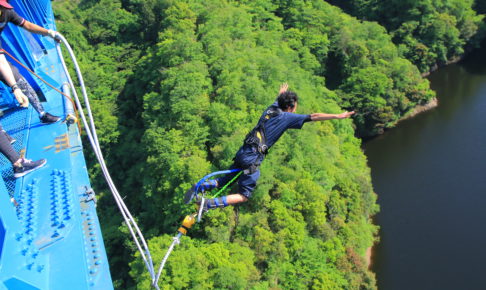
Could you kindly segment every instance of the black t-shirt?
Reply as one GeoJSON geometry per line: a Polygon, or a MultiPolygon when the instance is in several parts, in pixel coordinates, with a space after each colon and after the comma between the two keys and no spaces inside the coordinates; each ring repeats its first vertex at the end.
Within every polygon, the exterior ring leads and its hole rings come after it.
{"type": "MultiPolygon", "coordinates": [[[[25,24],[25,19],[18,15],[13,9],[1,8],[0,11],[1,11],[0,20],[0,35],[9,22],[11,22],[16,25],[19,26],[23,26],[24,22],[25,24]]],[[[2,49],[1,42],[0,44],[0,49],[2,49]]]]}

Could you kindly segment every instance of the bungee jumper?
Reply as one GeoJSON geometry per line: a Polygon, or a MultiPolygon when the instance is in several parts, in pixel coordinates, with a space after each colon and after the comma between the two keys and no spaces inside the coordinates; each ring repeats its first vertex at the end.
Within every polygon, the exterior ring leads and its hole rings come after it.
{"type": "Polygon", "coordinates": [[[201,219],[202,213],[215,208],[220,208],[245,202],[250,198],[257,184],[260,173],[259,167],[270,149],[278,140],[287,129],[301,129],[306,122],[348,118],[355,113],[354,111],[337,114],[315,113],[307,115],[296,114],[298,99],[297,93],[288,90],[288,84],[284,83],[280,87],[279,93],[276,101],[264,111],[253,130],[247,135],[242,145],[234,157],[234,162],[228,170],[215,172],[205,176],[195,184],[185,193],[184,201],[187,205],[194,199],[198,207],[198,212],[185,217],[165,255],[161,263],[157,274],[153,282],[154,287],[158,288],[158,282],[168,258],[176,245],[180,243],[180,238],[185,235],[192,226],[201,219]],[[234,181],[238,181],[238,192],[224,196],[217,196],[234,181]],[[205,192],[217,188],[221,189],[211,198],[205,199],[205,192]],[[222,177],[210,179],[221,174],[222,177]]]}
{"type": "Polygon", "coordinates": [[[201,211],[206,211],[217,208],[220,208],[245,202],[250,198],[256,186],[260,175],[260,171],[259,167],[270,149],[278,140],[287,129],[301,129],[306,122],[348,118],[355,113],[354,111],[337,114],[313,113],[308,115],[296,114],[298,102],[298,96],[295,92],[288,90],[288,84],[284,83],[280,87],[279,93],[276,101],[263,112],[257,124],[253,129],[246,137],[243,144],[235,155],[233,164],[228,171],[221,171],[208,175],[186,192],[184,199],[184,203],[190,203],[194,198],[199,205],[201,211]],[[235,178],[238,183],[238,192],[220,197],[214,197],[206,200],[198,194],[212,189],[228,186],[235,178]],[[225,176],[207,180],[210,176],[225,174],[225,176]]]}

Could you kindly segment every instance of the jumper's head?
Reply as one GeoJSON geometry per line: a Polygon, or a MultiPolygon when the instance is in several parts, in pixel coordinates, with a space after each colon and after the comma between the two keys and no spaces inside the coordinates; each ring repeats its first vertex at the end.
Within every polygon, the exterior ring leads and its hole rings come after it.
{"type": "Polygon", "coordinates": [[[296,111],[297,107],[298,97],[296,93],[291,91],[286,91],[278,95],[278,105],[281,110],[285,112],[289,112],[293,113],[296,111]]]}

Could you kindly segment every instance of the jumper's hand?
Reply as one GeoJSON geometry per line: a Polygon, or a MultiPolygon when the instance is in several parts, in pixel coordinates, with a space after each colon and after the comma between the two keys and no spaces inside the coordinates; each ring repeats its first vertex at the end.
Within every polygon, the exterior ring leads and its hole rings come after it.
{"type": "Polygon", "coordinates": [[[337,119],[344,119],[349,117],[355,113],[356,112],[353,111],[349,112],[345,112],[337,115],[337,119]]]}
{"type": "Polygon", "coordinates": [[[283,83],[280,87],[279,92],[279,94],[281,94],[287,91],[288,89],[288,85],[287,83],[283,83]]]}
{"type": "Polygon", "coordinates": [[[19,102],[20,106],[25,108],[28,107],[29,104],[29,100],[28,99],[22,91],[18,88],[16,88],[13,92],[14,95],[18,102],[19,102]]]}

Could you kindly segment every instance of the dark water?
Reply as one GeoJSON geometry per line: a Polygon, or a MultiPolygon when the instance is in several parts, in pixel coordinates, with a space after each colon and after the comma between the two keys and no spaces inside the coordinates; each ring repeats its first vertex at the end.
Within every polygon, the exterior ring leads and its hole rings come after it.
{"type": "Polygon", "coordinates": [[[382,136],[367,142],[364,147],[372,172],[373,183],[382,212],[376,217],[376,223],[381,226],[381,243],[374,249],[373,270],[377,276],[379,289],[486,289],[486,48],[475,52],[461,63],[443,68],[430,76],[431,86],[437,92],[439,107],[402,123],[382,136]]]}

